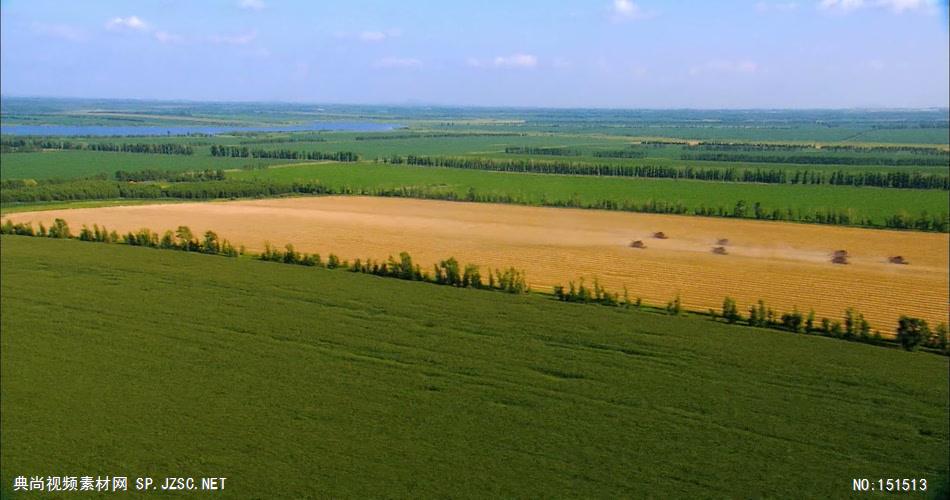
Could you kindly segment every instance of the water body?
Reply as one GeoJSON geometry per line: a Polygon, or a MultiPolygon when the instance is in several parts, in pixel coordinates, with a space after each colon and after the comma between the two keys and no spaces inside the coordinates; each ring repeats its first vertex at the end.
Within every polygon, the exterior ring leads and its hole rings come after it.
{"type": "Polygon", "coordinates": [[[230,126],[108,126],[82,125],[73,126],[65,125],[0,125],[0,133],[12,135],[52,136],[167,136],[197,134],[222,134],[232,132],[278,132],[323,131],[380,132],[393,130],[403,126],[398,124],[371,122],[320,121],[310,123],[294,125],[255,126],[248,127],[230,126]]]}

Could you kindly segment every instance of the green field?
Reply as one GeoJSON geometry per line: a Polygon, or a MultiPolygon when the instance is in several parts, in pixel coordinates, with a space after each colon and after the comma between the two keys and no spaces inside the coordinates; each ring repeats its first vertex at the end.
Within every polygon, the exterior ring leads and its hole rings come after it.
{"type": "Polygon", "coordinates": [[[924,211],[933,214],[950,213],[950,203],[944,190],[883,189],[863,187],[721,183],[681,180],[612,178],[604,177],[523,174],[455,169],[388,165],[365,163],[361,164],[303,164],[270,169],[233,172],[228,175],[236,179],[263,179],[293,182],[317,181],[333,188],[397,189],[405,186],[454,193],[461,199],[467,195],[470,188],[483,195],[510,196],[530,204],[552,203],[575,199],[585,204],[603,201],[646,203],[652,200],[683,204],[688,207],[732,207],[740,200],[745,200],[750,206],[759,201],[765,209],[820,210],[850,210],[858,218],[865,216],[878,221],[887,216],[902,212],[914,216],[924,211]]]}
{"type": "Polygon", "coordinates": [[[927,478],[931,495],[947,484],[950,398],[947,382],[948,358],[685,318],[561,303],[542,297],[458,289],[256,261],[72,241],[2,236],[2,444],[2,483],[7,489],[17,475],[227,476],[225,496],[237,498],[316,497],[839,497],[851,494],[852,478],[927,478]]]}
{"type": "Polygon", "coordinates": [[[149,169],[182,171],[241,168],[245,166],[269,165],[289,162],[278,160],[235,158],[218,158],[202,155],[172,155],[85,151],[46,151],[35,153],[16,153],[4,154],[0,160],[0,179],[40,179],[89,177],[105,173],[110,179],[117,170],[138,171],[149,169]]]}
{"type": "MultiPolygon", "coordinates": [[[[942,156],[895,151],[831,151],[811,150],[792,152],[741,153],[736,161],[708,161],[681,158],[685,155],[703,152],[675,144],[664,146],[639,146],[634,143],[656,137],[622,137],[599,134],[551,133],[500,135],[490,130],[476,130],[468,133],[493,135],[466,136],[450,131],[417,130],[374,133],[369,132],[267,133],[205,137],[114,137],[67,139],[75,143],[169,143],[188,144],[194,147],[194,155],[166,155],[72,150],[4,153],[0,178],[13,179],[79,178],[102,174],[110,176],[117,170],[134,171],[153,169],[181,171],[211,168],[235,168],[286,163],[290,160],[211,157],[210,144],[269,150],[316,151],[331,153],[344,151],[357,153],[368,160],[396,155],[437,156],[468,156],[513,159],[523,158],[621,165],[644,165],[670,167],[757,169],[781,169],[791,173],[817,170],[857,172],[920,172],[928,174],[947,173],[947,166],[933,166],[935,160],[946,161],[946,153],[942,156]],[[796,164],[744,161],[744,157],[763,156],[817,157],[830,161],[841,159],[843,164],[796,164]],[[545,155],[517,155],[504,152],[509,147],[532,148],[570,148],[580,154],[564,157],[545,155]],[[631,149],[645,153],[645,158],[608,158],[595,156],[597,152],[631,149]],[[912,164],[916,159],[931,162],[920,165],[912,164]],[[875,160],[871,164],[862,165],[860,159],[875,160]],[[881,160],[895,161],[893,165],[881,160]]],[[[859,143],[860,147],[871,147],[878,143],[859,143]]]]}

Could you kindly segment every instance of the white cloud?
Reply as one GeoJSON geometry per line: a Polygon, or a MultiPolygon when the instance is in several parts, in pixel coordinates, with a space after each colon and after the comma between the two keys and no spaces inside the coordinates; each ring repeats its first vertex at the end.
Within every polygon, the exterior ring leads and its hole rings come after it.
{"type": "Polygon", "coordinates": [[[257,35],[256,31],[252,31],[244,34],[236,35],[211,35],[207,37],[208,41],[214,44],[233,45],[245,45],[250,43],[256,39],[257,35]]]}
{"type": "Polygon", "coordinates": [[[54,38],[57,38],[73,42],[82,42],[88,40],[88,34],[82,29],[63,24],[55,24],[33,23],[31,27],[34,33],[54,38]]]}
{"type": "Polygon", "coordinates": [[[398,29],[389,29],[385,30],[365,30],[358,32],[337,31],[333,34],[336,38],[348,40],[355,40],[366,43],[377,43],[385,41],[389,39],[398,37],[402,35],[402,31],[398,29]]]}
{"type": "Polygon", "coordinates": [[[182,43],[184,40],[183,36],[159,30],[154,33],[154,38],[161,43],[168,44],[182,43]]]}
{"type": "Polygon", "coordinates": [[[911,11],[920,11],[930,13],[936,12],[937,0],[821,0],[818,4],[818,8],[822,10],[844,13],[848,13],[863,8],[871,8],[886,9],[898,14],[911,11]]]}
{"type": "Polygon", "coordinates": [[[258,11],[262,10],[267,7],[263,0],[239,0],[238,4],[239,8],[247,10],[253,10],[258,11]]]}
{"type": "Polygon", "coordinates": [[[760,13],[777,12],[785,13],[792,12],[798,9],[799,5],[797,2],[774,2],[760,1],[755,4],[755,10],[760,13]]]}
{"type": "Polygon", "coordinates": [[[361,41],[368,42],[378,42],[386,39],[387,35],[384,33],[379,31],[364,31],[359,33],[358,37],[361,41]]]}
{"type": "Polygon", "coordinates": [[[138,17],[133,15],[128,17],[115,17],[109,20],[106,24],[106,28],[112,30],[121,30],[125,29],[139,31],[148,31],[149,27],[143,20],[138,17]]]}
{"type": "Polygon", "coordinates": [[[830,10],[837,10],[846,12],[849,11],[864,7],[865,3],[864,0],[821,0],[819,4],[819,9],[830,10]]]}
{"type": "Polygon", "coordinates": [[[421,60],[413,58],[404,58],[386,57],[388,58],[383,58],[376,61],[373,66],[377,68],[396,68],[405,69],[420,68],[423,64],[421,60]]]}
{"type": "Polygon", "coordinates": [[[905,11],[914,11],[919,10],[932,11],[936,6],[936,0],[880,0],[876,3],[880,6],[887,8],[897,13],[901,13],[905,11]]]}
{"type": "Polygon", "coordinates": [[[150,34],[158,42],[164,44],[197,43],[195,44],[208,43],[222,45],[231,45],[242,46],[250,44],[257,38],[257,31],[252,31],[244,33],[226,35],[218,34],[188,37],[153,27],[135,15],[127,17],[116,17],[109,20],[106,25],[106,29],[117,31],[136,31],[150,34]]]}
{"type": "Polygon", "coordinates": [[[688,71],[691,76],[698,76],[703,74],[714,73],[752,74],[758,71],[758,66],[755,62],[747,60],[727,60],[718,59],[708,61],[700,65],[694,66],[688,71]]]}
{"type": "Polygon", "coordinates": [[[534,55],[522,53],[516,53],[511,55],[501,56],[497,56],[491,59],[467,58],[466,63],[469,67],[483,68],[527,69],[536,68],[539,63],[538,58],[534,55]]]}
{"type": "Polygon", "coordinates": [[[652,14],[643,10],[638,4],[629,0],[614,0],[610,8],[612,15],[612,20],[616,22],[647,19],[653,16],[652,14]]]}
{"type": "Polygon", "coordinates": [[[624,17],[635,17],[641,13],[641,8],[636,4],[628,0],[614,0],[612,10],[616,15],[624,17]]]}
{"type": "Polygon", "coordinates": [[[510,68],[533,68],[537,66],[538,60],[536,56],[529,54],[517,53],[507,56],[498,56],[494,58],[492,62],[495,67],[510,68]]]}

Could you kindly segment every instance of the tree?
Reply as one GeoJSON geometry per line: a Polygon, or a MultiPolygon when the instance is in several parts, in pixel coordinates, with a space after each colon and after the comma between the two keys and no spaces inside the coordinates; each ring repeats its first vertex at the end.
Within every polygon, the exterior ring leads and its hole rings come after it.
{"type": "Polygon", "coordinates": [[[195,245],[195,239],[189,227],[185,226],[179,226],[175,233],[178,240],[178,248],[185,251],[191,251],[195,245]]]}
{"type": "Polygon", "coordinates": [[[453,257],[449,258],[449,259],[441,261],[436,268],[437,276],[437,282],[443,284],[454,286],[460,286],[462,277],[460,273],[458,261],[453,257]]]}
{"type": "Polygon", "coordinates": [[[898,324],[897,337],[902,346],[909,351],[913,351],[922,343],[930,337],[930,331],[926,321],[919,318],[904,316],[900,316],[898,324]]]}
{"type": "Polygon", "coordinates": [[[736,323],[740,318],[740,316],[737,305],[735,300],[730,297],[725,297],[723,302],[722,309],[722,317],[729,323],[736,323]]]}
{"type": "Polygon", "coordinates": [[[803,315],[795,309],[790,313],[786,313],[782,315],[781,320],[783,327],[788,330],[797,333],[803,332],[803,315]]]}
{"type": "Polygon", "coordinates": [[[465,287],[482,288],[483,285],[478,265],[471,264],[467,264],[464,270],[462,278],[462,286],[465,287]]]}
{"type": "Polygon", "coordinates": [[[926,346],[932,348],[937,349],[943,352],[947,353],[950,346],[950,339],[948,339],[948,328],[946,323],[940,323],[935,329],[933,335],[931,335],[927,342],[926,346]]]}
{"type": "Polygon", "coordinates": [[[282,259],[283,263],[290,264],[295,264],[301,261],[300,255],[295,249],[292,244],[287,244],[285,247],[285,251],[282,259]]]}
{"type": "Polygon", "coordinates": [[[221,244],[221,253],[228,257],[238,257],[238,251],[229,241],[225,239],[221,244]]]}
{"type": "Polygon", "coordinates": [[[682,307],[680,295],[678,293],[672,301],[668,302],[666,310],[667,310],[668,314],[675,315],[680,315],[682,311],[682,307]]]}
{"type": "Polygon", "coordinates": [[[415,270],[411,256],[406,252],[402,252],[399,254],[400,260],[397,267],[398,271],[398,277],[405,280],[411,280],[414,278],[415,270]]]}
{"type": "Polygon", "coordinates": [[[217,234],[210,230],[209,230],[204,234],[204,238],[201,245],[201,252],[215,254],[220,252],[220,247],[217,234]]]}
{"type": "Polygon", "coordinates": [[[52,238],[71,238],[72,236],[68,225],[65,220],[58,218],[54,220],[54,224],[49,228],[48,236],[52,238]]]}
{"type": "Polygon", "coordinates": [[[836,320],[837,321],[832,321],[830,331],[831,336],[839,338],[843,337],[843,332],[841,322],[836,320]]]}
{"type": "Polygon", "coordinates": [[[173,231],[167,230],[162,237],[159,244],[160,248],[165,249],[170,249],[175,248],[175,244],[174,239],[175,237],[173,231]]]}
{"type": "Polygon", "coordinates": [[[766,307],[763,300],[757,300],[757,305],[750,306],[749,311],[749,319],[748,321],[750,326],[763,327],[768,326],[769,316],[769,312],[766,307]]]}
{"type": "Polygon", "coordinates": [[[845,315],[845,332],[844,337],[848,339],[860,338],[862,340],[871,340],[871,335],[870,326],[862,314],[857,312],[852,308],[847,308],[845,315]]]}

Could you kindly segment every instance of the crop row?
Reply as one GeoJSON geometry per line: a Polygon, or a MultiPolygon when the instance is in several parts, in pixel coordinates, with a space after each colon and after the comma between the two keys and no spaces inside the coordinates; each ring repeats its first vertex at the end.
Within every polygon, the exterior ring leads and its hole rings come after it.
{"type": "Polygon", "coordinates": [[[950,190],[950,176],[935,173],[905,172],[875,172],[871,171],[853,172],[838,170],[827,172],[823,170],[789,172],[785,169],[738,169],[734,167],[715,167],[705,168],[689,166],[685,167],[641,164],[629,165],[609,163],[575,162],[525,159],[526,160],[467,157],[394,156],[379,160],[387,164],[509,172],[593,176],[678,179],[726,182],[778,184],[806,184],[811,185],[862,186],[910,189],[937,189],[950,190]]]}
{"type": "MultiPolygon", "coordinates": [[[[290,243],[280,250],[268,244],[255,258],[266,261],[305,266],[339,269],[385,277],[465,288],[496,290],[517,294],[530,292],[524,272],[514,269],[487,271],[487,280],[483,276],[479,266],[472,264],[461,266],[455,258],[445,259],[434,265],[432,273],[422,270],[407,252],[401,252],[398,260],[391,257],[386,261],[364,260],[342,261],[332,253],[324,263],[319,254],[298,253],[290,243]]],[[[214,231],[208,230],[199,238],[186,226],[179,226],[176,231],[166,231],[162,236],[145,228],[122,236],[95,224],[92,229],[84,225],[78,236],[74,236],[66,220],[56,219],[49,229],[41,224],[36,231],[30,223],[14,223],[8,220],[0,226],[0,234],[57,238],[73,238],[87,242],[115,243],[169,250],[176,250],[234,257],[246,254],[244,247],[236,247],[227,240],[221,240],[214,231]]],[[[742,318],[734,300],[726,296],[720,313],[708,312],[713,319],[721,319],[729,323],[743,323],[755,327],[782,329],[796,333],[819,333],[827,336],[876,344],[892,343],[876,331],[872,333],[870,327],[861,314],[850,308],[846,310],[843,322],[824,318],[817,320],[813,311],[806,316],[796,310],[780,314],[760,301],[749,309],[748,318],[742,318]]],[[[631,300],[627,288],[621,294],[608,292],[595,279],[593,288],[586,287],[582,278],[578,286],[571,282],[568,287],[554,286],[553,296],[561,302],[598,304],[616,307],[640,309],[646,307],[641,299],[631,300]]],[[[921,345],[949,355],[946,323],[931,331],[925,320],[901,315],[896,332],[896,339],[905,349],[912,350],[921,345]]],[[[681,315],[684,311],[678,295],[663,308],[669,315],[681,315]]]]}

